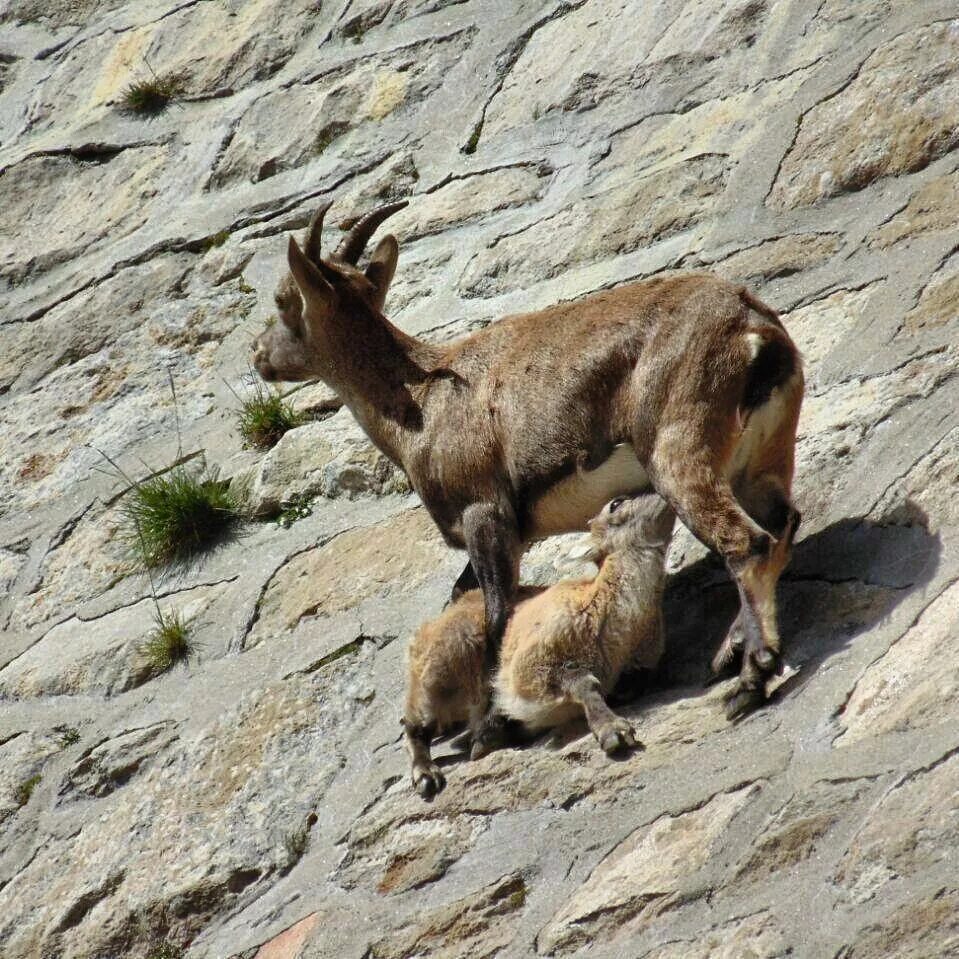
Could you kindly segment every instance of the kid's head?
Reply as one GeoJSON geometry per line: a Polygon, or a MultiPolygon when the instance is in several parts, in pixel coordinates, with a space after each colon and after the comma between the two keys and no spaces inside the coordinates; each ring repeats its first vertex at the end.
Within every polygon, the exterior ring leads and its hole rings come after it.
{"type": "Polygon", "coordinates": [[[593,545],[592,558],[598,562],[611,553],[626,548],[666,549],[670,541],[676,514],[666,501],[656,493],[630,496],[621,496],[611,500],[589,524],[593,545]]]}

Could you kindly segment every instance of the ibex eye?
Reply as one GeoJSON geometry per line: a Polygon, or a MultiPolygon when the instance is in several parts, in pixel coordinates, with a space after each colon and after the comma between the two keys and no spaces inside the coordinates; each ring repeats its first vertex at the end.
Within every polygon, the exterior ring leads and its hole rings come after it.
{"type": "Polygon", "coordinates": [[[626,500],[626,497],[617,497],[609,503],[608,508],[608,512],[611,514],[615,512],[626,500]]]}

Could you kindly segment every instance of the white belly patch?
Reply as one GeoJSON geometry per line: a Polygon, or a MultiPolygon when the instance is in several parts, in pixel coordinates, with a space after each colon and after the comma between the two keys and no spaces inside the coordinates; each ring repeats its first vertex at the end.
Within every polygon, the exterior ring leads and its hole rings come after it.
{"type": "Polygon", "coordinates": [[[585,531],[588,521],[598,514],[604,505],[616,496],[651,490],[648,474],[637,459],[631,444],[618,444],[608,458],[594,470],[578,470],[550,487],[531,507],[531,538],[536,539],[567,532],[585,531]]]}
{"type": "Polygon", "coordinates": [[[583,716],[583,708],[576,703],[561,700],[543,701],[529,700],[509,692],[501,677],[497,677],[495,685],[495,700],[497,708],[509,718],[521,722],[529,731],[537,731],[557,726],[583,716]]]}

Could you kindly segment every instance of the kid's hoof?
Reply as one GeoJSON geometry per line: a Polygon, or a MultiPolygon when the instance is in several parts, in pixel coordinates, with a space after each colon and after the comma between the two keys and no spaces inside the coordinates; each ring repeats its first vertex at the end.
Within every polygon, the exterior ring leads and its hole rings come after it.
{"type": "Polygon", "coordinates": [[[498,714],[491,714],[484,719],[480,727],[474,731],[470,757],[471,761],[477,760],[491,752],[504,746],[506,739],[506,719],[498,714]]]}
{"type": "Polygon", "coordinates": [[[437,766],[433,765],[413,771],[413,784],[416,791],[425,799],[429,800],[442,791],[446,784],[445,778],[437,766]]]}
{"type": "Polygon", "coordinates": [[[740,686],[726,699],[726,716],[728,720],[732,721],[753,711],[765,703],[765,696],[762,688],[749,688],[740,686]]]}
{"type": "Polygon", "coordinates": [[[470,760],[475,761],[503,746],[503,737],[491,731],[485,731],[474,738],[470,752],[470,760]]]}
{"type": "Polygon", "coordinates": [[[598,739],[601,747],[608,756],[632,749],[644,749],[643,744],[636,739],[635,732],[630,724],[624,720],[620,720],[614,723],[609,723],[599,731],[598,739]]]}

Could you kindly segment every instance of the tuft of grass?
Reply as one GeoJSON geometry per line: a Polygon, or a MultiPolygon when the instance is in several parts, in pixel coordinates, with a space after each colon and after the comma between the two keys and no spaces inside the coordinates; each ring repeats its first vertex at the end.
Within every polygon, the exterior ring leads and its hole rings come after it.
{"type": "Polygon", "coordinates": [[[132,115],[147,116],[157,116],[165,110],[171,102],[183,95],[185,88],[184,78],[179,74],[169,74],[165,75],[154,75],[147,79],[130,82],[121,95],[120,104],[123,111],[132,115]]]}
{"type": "Polygon", "coordinates": [[[64,727],[58,731],[58,740],[61,746],[64,748],[74,745],[80,741],[81,737],[79,730],[75,727],[64,727]]]}
{"type": "Polygon", "coordinates": [[[170,669],[176,664],[187,662],[195,651],[188,624],[176,610],[164,615],[158,608],[155,615],[155,626],[147,640],[140,648],[140,653],[147,667],[152,675],[157,675],[170,669]]]}
{"type": "Polygon", "coordinates": [[[508,903],[510,910],[516,910],[521,908],[525,905],[527,894],[525,884],[518,889],[511,893],[508,899],[508,903]]]}
{"type": "Polygon", "coordinates": [[[207,252],[212,249],[221,246],[227,242],[231,235],[229,230],[224,229],[204,239],[200,244],[201,252],[207,252]]]}
{"type": "Polygon", "coordinates": [[[123,501],[123,535],[140,564],[148,568],[187,560],[209,549],[223,538],[240,518],[239,505],[226,484],[218,480],[216,472],[183,465],[133,486],[123,501]]]}
{"type": "Polygon", "coordinates": [[[29,801],[36,787],[41,781],[41,774],[37,773],[18,784],[14,791],[14,800],[19,807],[25,806],[29,801]]]}
{"type": "Polygon", "coordinates": [[[289,500],[283,507],[276,519],[277,524],[282,528],[287,529],[294,523],[299,520],[306,518],[312,514],[312,508],[310,499],[304,495],[296,495],[289,500]]]}
{"type": "Polygon", "coordinates": [[[309,841],[309,828],[305,825],[288,834],[284,839],[284,846],[287,856],[287,864],[289,868],[295,865],[303,856],[307,848],[309,841]]]}
{"type": "Polygon", "coordinates": [[[349,130],[349,123],[342,121],[333,121],[328,124],[319,131],[314,141],[314,151],[317,155],[321,154],[337,139],[349,130]]]}
{"type": "Polygon", "coordinates": [[[167,940],[160,942],[155,942],[147,956],[147,959],[182,959],[184,950],[167,940]]]}
{"type": "Polygon", "coordinates": [[[252,396],[241,401],[241,407],[237,414],[237,429],[248,445],[261,449],[271,449],[286,432],[302,424],[306,420],[278,393],[258,386],[252,396]]]}
{"type": "Polygon", "coordinates": [[[350,41],[354,44],[359,44],[361,43],[368,28],[364,22],[362,16],[357,16],[342,27],[342,36],[350,41]]]}
{"type": "Polygon", "coordinates": [[[485,116],[481,116],[477,123],[476,123],[472,132],[466,143],[461,149],[461,152],[467,155],[472,155],[476,150],[480,141],[485,120],[485,116]]]}

